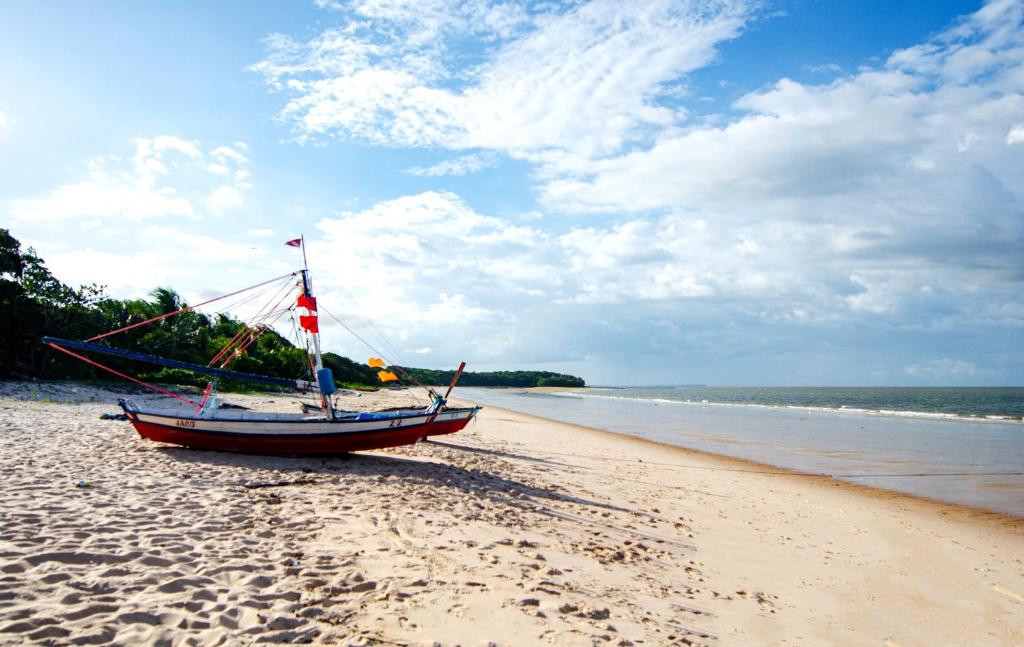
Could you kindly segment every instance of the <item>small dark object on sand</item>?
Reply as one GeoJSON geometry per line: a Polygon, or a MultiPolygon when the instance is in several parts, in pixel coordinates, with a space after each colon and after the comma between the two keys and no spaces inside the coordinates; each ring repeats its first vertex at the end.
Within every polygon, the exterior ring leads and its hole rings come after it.
{"type": "Polygon", "coordinates": [[[250,489],[266,488],[273,487],[281,487],[285,486],[310,484],[315,483],[315,480],[309,479],[298,479],[300,480],[273,482],[264,482],[258,481],[243,483],[243,487],[250,489]]]}
{"type": "Polygon", "coordinates": [[[230,403],[223,402],[218,405],[218,409],[238,409],[247,410],[250,408],[243,406],[230,403]]]}
{"type": "Polygon", "coordinates": [[[128,420],[127,416],[123,414],[109,413],[102,413],[99,417],[104,420],[115,420],[126,421],[128,420]]]}

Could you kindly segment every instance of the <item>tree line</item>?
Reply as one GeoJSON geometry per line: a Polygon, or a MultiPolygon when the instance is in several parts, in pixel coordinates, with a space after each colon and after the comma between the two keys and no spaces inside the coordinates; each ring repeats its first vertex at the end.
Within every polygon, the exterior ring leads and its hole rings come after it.
{"type": "MultiPolygon", "coordinates": [[[[518,371],[468,372],[462,374],[458,385],[467,386],[496,387],[585,387],[585,380],[576,376],[544,371],[518,371]]],[[[431,385],[448,385],[454,376],[455,370],[442,370],[402,367],[402,371],[414,377],[421,383],[431,385]]]]}
{"type": "MultiPolygon", "coordinates": [[[[106,295],[102,286],[92,285],[71,288],[55,278],[32,248],[25,249],[6,229],[0,228],[0,378],[93,379],[115,379],[109,373],[43,345],[42,336],[80,340],[179,310],[187,305],[172,288],[155,288],[146,299],[115,299],[106,295]]],[[[115,341],[118,348],[204,365],[246,325],[242,322],[224,314],[210,315],[190,311],[118,334],[115,341]]],[[[231,370],[262,375],[295,378],[309,373],[307,351],[270,329],[230,364],[231,370]]],[[[582,379],[548,372],[506,371],[491,373],[464,373],[460,383],[469,386],[584,386],[582,379]]],[[[147,381],[202,386],[207,382],[205,377],[180,369],[145,365],[115,357],[103,357],[104,365],[147,381]]],[[[335,353],[325,352],[322,359],[340,385],[359,388],[378,385],[376,370],[335,353]]],[[[404,367],[399,373],[402,383],[412,383],[411,376],[424,385],[447,385],[454,372],[404,367]]],[[[222,388],[239,387],[224,379],[222,388]]]]}

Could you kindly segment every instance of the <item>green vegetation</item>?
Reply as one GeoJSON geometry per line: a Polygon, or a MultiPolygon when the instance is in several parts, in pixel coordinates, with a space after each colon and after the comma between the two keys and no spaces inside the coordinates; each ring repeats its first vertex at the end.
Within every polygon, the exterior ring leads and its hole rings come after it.
{"type": "Polygon", "coordinates": [[[376,370],[364,364],[357,363],[350,359],[331,352],[323,352],[322,357],[324,366],[331,369],[336,383],[345,384],[350,388],[357,387],[361,385],[375,385],[379,383],[376,370]]]}
{"type": "MultiPolygon", "coordinates": [[[[80,340],[185,308],[186,304],[171,288],[157,288],[150,293],[150,299],[117,300],[105,296],[103,287],[94,285],[72,289],[55,278],[31,248],[23,251],[19,242],[6,229],[0,228],[0,378],[115,379],[108,373],[43,345],[41,336],[80,340]]],[[[243,322],[224,315],[211,316],[191,311],[118,334],[112,346],[197,364],[208,363],[244,326],[243,322]]],[[[305,350],[296,347],[288,340],[270,329],[230,364],[230,369],[246,373],[293,378],[309,374],[309,364],[305,350]]],[[[516,371],[488,373],[464,373],[460,384],[468,386],[584,386],[583,379],[549,372],[516,371]]],[[[147,381],[204,387],[208,378],[181,369],[156,367],[115,357],[103,357],[104,365],[147,381]]],[[[332,370],[337,385],[348,388],[377,388],[377,370],[327,351],[323,355],[324,365],[332,370]]],[[[414,383],[407,374],[426,385],[447,385],[455,372],[411,368],[398,371],[404,384],[414,383]]],[[[220,380],[220,387],[225,390],[253,390],[253,385],[220,380]]]]}
{"type": "MultiPolygon", "coordinates": [[[[584,379],[575,376],[543,371],[498,371],[496,372],[464,372],[458,384],[463,386],[504,387],[585,387],[584,379]]],[[[440,370],[413,368],[401,368],[404,372],[410,374],[423,384],[428,385],[448,385],[456,372],[452,370],[440,370]]]]}
{"type": "MultiPolygon", "coordinates": [[[[105,296],[102,287],[94,285],[73,289],[63,284],[52,275],[32,249],[22,251],[19,242],[4,229],[0,229],[0,378],[25,377],[69,379],[112,379],[110,374],[43,345],[40,339],[43,335],[72,339],[83,339],[181,309],[186,305],[175,291],[168,288],[156,288],[148,299],[117,300],[105,296]]],[[[242,329],[244,323],[223,315],[210,316],[191,311],[116,335],[116,347],[204,365],[242,329]]],[[[306,354],[274,331],[267,331],[229,367],[242,372],[284,377],[296,377],[308,372],[306,354]]],[[[185,385],[205,386],[207,378],[181,369],[155,367],[114,357],[103,357],[104,365],[144,380],[185,385]]],[[[230,389],[242,386],[224,380],[221,388],[230,389]]]]}

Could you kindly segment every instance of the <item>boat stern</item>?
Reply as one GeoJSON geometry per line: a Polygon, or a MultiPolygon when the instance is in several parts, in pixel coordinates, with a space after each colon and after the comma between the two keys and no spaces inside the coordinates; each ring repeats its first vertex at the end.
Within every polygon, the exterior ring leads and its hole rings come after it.
{"type": "Polygon", "coordinates": [[[471,422],[482,407],[475,406],[470,408],[454,409],[446,409],[438,413],[434,419],[428,424],[425,436],[432,436],[445,435],[458,432],[464,428],[471,422]]]}

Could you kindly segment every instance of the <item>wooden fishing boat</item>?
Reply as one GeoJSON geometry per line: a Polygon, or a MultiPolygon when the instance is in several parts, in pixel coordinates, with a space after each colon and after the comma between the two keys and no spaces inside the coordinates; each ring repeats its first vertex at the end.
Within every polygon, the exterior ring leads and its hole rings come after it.
{"type": "MultiPolygon", "coordinates": [[[[421,408],[404,408],[381,411],[342,411],[331,397],[336,391],[330,368],[325,368],[321,357],[317,307],[307,266],[300,271],[141,322],[82,341],[43,337],[44,342],[53,348],[179,401],[176,405],[163,407],[136,403],[126,398],[118,401],[126,416],[142,438],[192,448],[259,454],[333,454],[413,444],[429,436],[454,433],[464,428],[481,408],[449,408],[446,401],[462,373],[465,363],[461,364],[444,396],[429,388],[430,404],[421,408]],[[306,312],[298,317],[310,350],[311,380],[255,375],[231,370],[226,367],[270,327],[267,316],[240,333],[206,366],[109,346],[98,341],[117,333],[133,329],[272,282],[290,280],[299,293],[291,309],[306,312]],[[302,412],[263,412],[219,406],[215,381],[220,378],[249,381],[317,393],[320,407],[307,405],[302,412]],[[76,350],[99,353],[198,373],[212,377],[200,402],[122,373],[80,354],[76,350]]],[[[396,365],[378,373],[382,381],[398,381],[396,365]]],[[[370,358],[372,367],[389,368],[383,358],[370,358]]],[[[305,262],[304,239],[289,240],[288,245],[302,247],[305,262]]]]}
{"type": "Polygon", "coordinates": [[[436,410],[410,409],[382,412],[334,412],[331,418],[315,414],[258,412],[245,410],[219,410],[198,413],[189,407],[165,408],[143,407],[123,398],[119,403],[125,414],[142,437],[153,441],[195,448],[261,454],[332,454],[413,444],[428,436],[453,433],[465,427],[478,411],[477,407],[436,410]]]}

